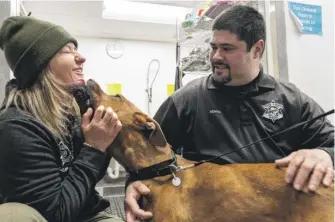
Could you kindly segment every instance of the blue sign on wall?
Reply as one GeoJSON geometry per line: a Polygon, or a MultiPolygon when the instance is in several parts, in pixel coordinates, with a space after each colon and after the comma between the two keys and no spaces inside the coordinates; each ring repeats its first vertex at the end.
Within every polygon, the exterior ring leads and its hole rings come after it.
{"type": "Polygon", "coordinates": [[[301,25],[300,29],[301,33],[322,35],[322,10],[321,6],[307,4],[292,2],[288,2],[289,9],[291,12],[301,25]]]}

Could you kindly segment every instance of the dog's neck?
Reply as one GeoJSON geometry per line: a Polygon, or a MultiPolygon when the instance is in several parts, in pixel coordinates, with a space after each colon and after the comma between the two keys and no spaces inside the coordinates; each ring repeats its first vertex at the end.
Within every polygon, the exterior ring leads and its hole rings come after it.
{"type": "MultiPolygon", "coordinates": [[[[172,150],[169,151],[171,151],[170,155],[166,155],[162,160],[157,159],[159,158],[155,158],[155,161],[151,162],[147,161],[144,167],[142,166],[138,166],[134,169],[132,169],[126,168],[128,172],[130,175],[129,181],[144,180],[152,179],[159,180],[166,180],[165,176],[169,176],[173,175],[173,172],[177,172],[180,166],[181,167],[189,166],[194,162],[183,159],[181,156],[175,154],[172,150]]],[[[143,158],[143,159],[147,160],[151,158],[143,158]]],[[[132,168],[134,165],[133,163],[132,168]]]]}
{"type": "Polygon", "coordinates": [[[131,171],[135,171],[152,166],[153,165],[169,160],[173,158],[172,152],[173,154],[173,152],[169,146],[165,146],[167,147],[158,147],[136,148],[131,148],[131,150],[127,150],[124,154],[123,159],[119,161],[124,163],[125,167],[131,171]]]}

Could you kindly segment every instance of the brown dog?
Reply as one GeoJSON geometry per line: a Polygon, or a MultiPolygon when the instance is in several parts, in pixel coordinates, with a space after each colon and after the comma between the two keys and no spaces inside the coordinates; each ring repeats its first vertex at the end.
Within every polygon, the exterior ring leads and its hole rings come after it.
{"type": "MultiPolygon", "coordinates": [[[[295,190],[284,182],[285,170],[276,168],[274,164],[240,164],[220,165],[206,163],[182,170],[171,167],[156,166],[174,173],[176,177],[180,177],[180,185],[176,186],[172,184],[173,175],[158,176],[154,178],[141,181],[150,188],[151,192],[145,199],[145,209],[153,212],[153,222],[239,222],[243,221],[262,222],[280,221],[285,222],[291,221],[298,222],[327,222],[334,221],[334,189],[333,185],[329,188],[320,187],[316,193],[304,193],[295,190]]],[[[113,96],[106,95],[94,81],[90,80],[86,85],[92,92],[94,108],[99,105],[110,106],[116,111],[123,127],[111,148],[113,156],[126,170],[136,176],[136,171],[161,163],[172,163],[166,160],[173,159],[172,151],[157,123],[142,112],[124,97],[119,95],[113,96]]],[[[176,155],[176,165],[184,167],[191,166],[194,162],[186,160],[176,155]]],[[[177,180],[173,181],[178,185],[177,180]]]]}

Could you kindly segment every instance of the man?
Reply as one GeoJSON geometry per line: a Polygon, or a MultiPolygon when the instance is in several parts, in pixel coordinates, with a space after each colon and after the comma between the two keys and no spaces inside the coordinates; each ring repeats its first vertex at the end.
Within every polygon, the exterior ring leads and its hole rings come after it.
{"type": "MultiPolygon", "coordinates": [[[[210,76],[201,78],[193,81],[170,96],[161,106],[154,118],[160,124],[167,139],[174,149],[182,148],[184,157],[196,160],[207,159],[234,150],[236,151],[219,159],[216,163],[249,163],[274,162],[281,167],[289,167],[284,180],[288,183],[292,183],[295,189],[307,192],[316,190],[320,184],[327,186],[333,182],[334,130],[330,122],[324,118],[264,141],[242,149],[236,150],[242,146],[272,135],[300,122],[312,119],[324,112],[318,104],[290,83],[284,83],[276,82],[271,76],[264,74],[260,64],[265,45],[265,24],[262,15],[255,9],[245,6],[233,6],[218,17],[213,24],[213,37],[211,43],[212,50],[210,56],[213,72],[210,76]]],[[[136,217],[149,218],[151,214],[140,209],[137,203],[139,197],[150,192],[146,186],[138,181],[127,186],[126,199],[127,222],[135,221],[136,217]]]]}

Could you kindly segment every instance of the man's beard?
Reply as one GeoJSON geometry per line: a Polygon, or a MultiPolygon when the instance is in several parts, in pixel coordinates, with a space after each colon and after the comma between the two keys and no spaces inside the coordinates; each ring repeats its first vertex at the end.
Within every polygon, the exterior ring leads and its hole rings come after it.
{"type": "Polygon", "coordinates": [[[212,67],[214,83],[219,86],[222,85],[224,85],[232,81],[232,79],[231,70],[229,65],[224,63],[225,62],[214,62],[212,61],[211,63],[212,67]],[[215,72],[216,66],[221,67],[223,67],[228,70],[228,74],[220,73],[215,72]]]}

